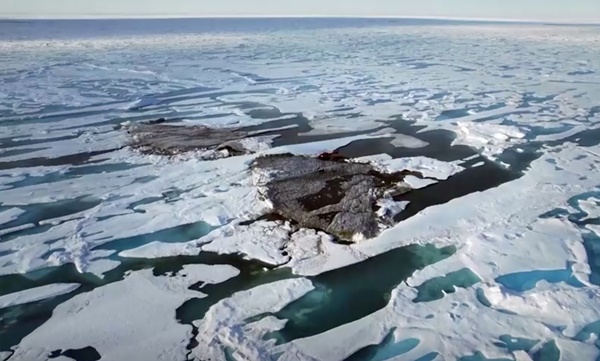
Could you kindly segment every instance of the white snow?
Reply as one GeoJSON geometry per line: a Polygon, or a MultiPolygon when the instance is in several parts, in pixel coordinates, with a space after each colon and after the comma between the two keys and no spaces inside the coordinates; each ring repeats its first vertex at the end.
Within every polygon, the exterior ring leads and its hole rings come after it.
{"type": "Polygon", "coordinates": [[[382,135],[393,138],[390,142],[390,144],[396,147],[401,147],[415,149],[424,147],[428,145],[428,143],[415,137],[399,133],[398,133],[392,128],[385,128],[378,131],[371,133],[374,135],[382,135]]]}
{"type": "Polygon", "coordinates": [[[282,251],[290,240],[290,235],[292,228],[288,222],[275,222],[257,221],[248,226],[233,225],[221,228],[198,241],[201,243],[206,243],[201,250],[222,253],[240,253],[269,264],[276,265],[284,264],[289,260],[289,256],[283,256],[282,251]]]}
{"type": "Polygon", "coordinates": [[[143,359],[149,360],[185,358],[187,345],[192,336],[191,326],[178,323],[175,318],[175,309],[188,299],[195,297],[202,298],[203,294],[187,289],[191,285],[201,281],[209,283],[219,283],[237,275],[238,271],[230,266],[187,265],[174,276],[152,276],[152,270],[147,270],[132,272],[121,281],[97,288],[90,292],[81,294],[58,306],[49,320],[22,340],[11,359],[20,360],[43,359],[52,351],[58,349],[78,349],[90,346],[94,347],[104,359],[110,360],[143,359]]]}
{"type": "MultiPolygon", "coordinates": [[[[201,358],[209,358],[213,360],[226,361],[219,347],[232,347],[236,359],[259,360],[267,358],[271,351],[254,343],[255,338],[248,340],[243,328],[247,318],[269,312],[276,312],[291,302],[303,296],[314,288],[309,280],[303,278],[280,281],[256,287],[250,290],[239,292],[226,299],[219,302],[211,307],[203,320],[197,322],[199,346],[193,350],[194,355],[201,358]]],[[[267,332],[281,327],[277,322],[268,322],[261,325],[266,328],[257,335],[252,336],[262,336],[267,332]]]]}
{"type": "Polygon", "coordinates": [[[50,284],[48,285],[42,286],[21,291],[0,296],[0,309],[28,303],[35,302],[69,293],[77,289],[81,285],[77,284],[50,284]]]}
{"type": "Polygon", "coordinates": [[[133,102],[126,107],[126,110],[138,110],[151,106],[160,104],[160,100],[150,97],[145,97],[137,100],[133,102]]]}
{"type": "Polygon", "coordinates": [[[130,249],[119,252],[118,256],[129,258],[138,258],[153,259],[165,257],[182,256],[189,256],[198,254],[198,247],[194,244],[187,243],[181,244],[163,243],[165,242],[154,241],[134,249],[130,249]]]}
{"type": "Polygon", "coordinates": [[[424,179],[418,178],[414,176],[409,175],[404,178],[404,182],[408,184],[414,189],[419,189],[424,188],[430,185],[437,183],[437,181],[430,179],[424,179]]]}
{"type": "Polygon", "coordinates": [[[0,212],[0,225],[16,220],[18,217],[25,213],[25,211],[19,208],[14,207],[0,212]]]}
{"type": "Polygon", "coordinates": [[[422,157],[409,157],[405,158],[389,159],[386,160],[382,159],[373,163],[383,171],[388,172],[395,172],[405,170],[420,172],[425,178],[433,178],[439,180],[445,180],[451,176],[465,169],[456,163],[444,162],[432,158],[422,157]]]}
{"type": "Polygon", "coordinates": [[[385,138],[387,135],[375,134],[369,134],[362,136],[357,136],[338,138],[329,140],[307,143],[303,143],[278,147],[269,150],[263,153],[266,154],[277,154],[290,153],[298,155],[303,155],[314,156],[326,152],[331,152],[331,151],[342,147],[349,144],[354,141],[364,139],[372,139],[385,138]]]}
{"type": "Polygon", "coordinates": [[[335,247],[338,245],[333,242],[333,237],[323,232],[310,229],[301,229],[291,235],[291,239],[287,245],[286,250],[290,258],[290,262],[286,265],[292,269],[301,268],[303,264],[308,263],[310,264],[318,255],[323,253],[326,248],[331,247],[335,247]]]}
{"type": "MultiPolygon", "coordinates": [[[[564,360],[594,360],[599,356],[593,338],[582,344],[571,337],[585,325],[598,320],[598,287],[589,282],[593,263],[583,245],[583,234],[600,236],[597,177],[600,153],[593,131],[599,128],[600,33],[593,27],[514,24],[386,26],[281,29],[273,32],[166,32],[90,37],[56,36],[54,28],[40,39],[8,33],[0,42],[0,84],[0,136],[3,148],[0,157],[0,226],[21,218],[25,224],[0,230],[0,274],[26,273],[72,262],[79,271],[100,274],[120,264],[115,256],[149,259],[198,254],[202,249],[244,254],[277,265],[285,263],[295,274],[310,276],[361,261],[398,247],[413,244],[454,245],[457,254],[415,273],[393,291],[389,305],[376,313],[324,333],[278,346],[262,339],[265,332],[281,329],[286,321],[269,316],[247,325],[245,318],[275,311],[312,289],[309,281],[301,278],[263,285],[220,300],[198,324],[202,328],[194,354],[222,361],[221,345],[233,348],[238,359],[259,359],[281,354],[278,360],[342,360],[365,345],[378,343],[395,327],[394,340],[419,339],[418,347],[394,359],[416,359],[435,350],[441,359],[454,359],[480,351],[486,358],[533,359],[523,351],[510,352],[496,345],[500,334],[556,342],[564,360]],[[248,228],[237,224],[262,214],[269,205],[261,198],[248,165],[258,154],[292,153],[314,155],[366,138],[418,153],[430,131],[456,134],[455,145],[466,145],[493,160],[510,148],[523,155],[543,141],[540,158],[517,180],[433,206],[383,232],[379,237],[350,246],[337,244],[325,233],[303,229],[288,235],[289,226],[260,222],[248,228]],[[207,155],[187,154],[172,158],[140,155],[125,149],[94,156],[85,164],[87,152],[120,148],[128,138],[118,124],[156,119],[160,117],[213,126],[247,126],[274,120],[290,122],[297,117],[313,128],[296,139],[356,131],[369,134],[268,149],[272,137],[259,132],[245,144],[257,154],[202,162],[207,155]],[[412,303],[418,284],[463,268],[471,269],[483,282],[431,302],[412,303]],[[569,270],[585,287],[538,280],[530,291],[514,292],[495,282],[498,277],[519,272],[569,270]],[[68,201],[70,205],[24,215],[27,206],[68,201]],[[410,135],[396,133],[389,127],[408,127],[408,120],[421,129],[410,135]],[[538,217],[556,209],[565,210],[571,217],[538,217]],[[162,232],[171,228],[203,222],[210,226],[162,232]],[[486,295],[492,307],[481,305],[476,289],[486,295]],[[87,208],[79,209],[85,201],[98,200],[87,208]]],[[[23,339],[11,360],[45,359],[51,350],[94,346],[106,360],[184,358],[192,327],[175,322],[175,309],[191,297],[204,296],[187,288],[196,281],[219,282],[238,273],[227,266],[187,266],[175,276],[153,276],[150,270],[132,272],[119,281],[76,296],[56,308],[51,319],[23,339]]],[[[394,159],[377,155],[356,159],[375,163],[384,170],[410,170],[422,172],[426,179],[409,176],[404,180],[417,190],[463,171],[459,163],[420,157],[394,159]]],[[[9,304],[51,297],[74,286],[52,284],[0,298],[9,304]]],[[[384,201],[391,212],[405,206],[384,201]]],[[[285,123],[280,130],[303,126],[285,123]]]]}
{"type": "Polygon", "coordinates": [[[512,294],[497,286],[482,286],[483,293],[494,309],[515,313],[525,318],[537,320],[543,324],[556,326],[561,328],[560,333],[567,337],[574,337],[578,331],[593,319],[599,319],[600,315],[595,304],[595,298],[599,297],[600,289],[582,289],[566,288],[562,286],[553,286],[544,284],[537,286],[535,291],[526,292],[522,294],[512,294]],[[573,312],[573,307],[577,307],[577,312],[573,312]]]}
{"type": "Polygon", "coordinates": [[[513,126],[499,125],[487,123],[456,122],[459,129],[458,137],[454,142],[458,144],[465,144],[480,148],[483,154],[491,158],[495,155],[500,153],[509,146],[521,143],[525,135],[519,128],[513,126]]]}
{"type": "Polygon", "coordinates": [[[268,137],[270,136],[265,136],[261,137],[256,137],[246,138],[239,141],[245,149],[250,152],[256,152],[265,151],[271,148],[270,145],[272,140],[274,136],[268,137]]]}
{"type": "Polygon", "coordinates": [[[578,204],[582,211],[586,212],[586,216],[582,220],[582,221],[594,219],[598,219],[600,216],[600,198],[592,197],[584,200],[579,200],[578,204]]]}

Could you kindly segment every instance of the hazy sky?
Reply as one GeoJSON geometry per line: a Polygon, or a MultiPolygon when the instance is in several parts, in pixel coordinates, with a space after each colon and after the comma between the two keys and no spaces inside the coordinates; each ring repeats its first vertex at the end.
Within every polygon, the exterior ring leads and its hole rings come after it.
{"type": "Polygon", "coordinates": [[[351,16],[398,16],[515,19],[576,22],[600,22],[600,0],[0,0],[0,17],[32,17],[36,18],[61,17],[116,17],[147,16],[151,17],[200,16],[275,16],[328,15],[351,16]]]}

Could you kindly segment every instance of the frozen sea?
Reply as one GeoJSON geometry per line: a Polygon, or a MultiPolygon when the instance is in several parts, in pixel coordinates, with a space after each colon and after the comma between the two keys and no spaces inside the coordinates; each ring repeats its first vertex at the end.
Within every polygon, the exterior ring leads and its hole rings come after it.
{"type": "Polygon", "coordinates": [[[600,358],[600,27],[398,19],[259,19],[47,20],[0,20],[0,360],[116,360],[309,361],[455,360],[582,361],[600,358]],[[413,190],[385,206],[398,212],[395,223],[374,238],[347,244],[314,229],[293,230],[288,222],[263,220],[251,223],[270,209],[249,166],[258,155],[282,153],[313,155],[337,149],[345,156],[372,163],[380,169],[421,171],[428,179],[406,178],[413,190]],[[127,125],[162,119],[179,126],[239,127],[265,135],[251,138],[252,154],[209,160],[199,151],[171,157],[141,154],[128,147],[127,125]]]}

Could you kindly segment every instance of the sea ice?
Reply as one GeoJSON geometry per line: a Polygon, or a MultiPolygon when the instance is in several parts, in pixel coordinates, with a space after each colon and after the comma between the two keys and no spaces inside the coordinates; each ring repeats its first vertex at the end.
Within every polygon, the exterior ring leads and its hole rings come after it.
{"type": "Polygon", "coordinates": [[[498,125],[486,123],[457,122],[460,131],[455,143],[459,144],[462,143],[477,147],[482,150],[482,154],[491,157],[501,153],[506,147],[522,143],[525,135],[520,129],[514,126],[498,125]]]}
{"type": "Polygon", "coordinates": [[[51,285],[42,286],[0,296],[0,309],[28,303],[35,302],[45,299],[69,293],[77,289],[81,285],[77,284],[49,284],[51,285]]]}
{"type": "Polygon", "coordinates": [[[410,185],[412,189],[417,189],[424,188],[430,185],[437,183],[438,182],[432,179],[423,179],[413,176],[408,175],[410,176],[405,177],[404,182],[405,182],[410,185]]]}
{"type": "MultiPolygon", "coordinates": [[[[198,254],[203,246],[289,266],[294,274],[311,276],[356,263],[409,244],[456,246],[456,254],[419,271],[395,288],[386,307],[366,317],[313,336],[278,345],[262,336],[283,328],[286,320],[266,316],[312,290],[311,282],[301,277],[248,289],[216,302],[202,321],[194,355],[224,360],[223,346],[232,358],[340,361],[372,345],[377,355],[420,361],[474,356],[535,361],[544,352],[560,351],[562,360],[595,360],[598,356],[594,323],[599,319],[595,248],[598,234],[598,147],[600,59],[598,28],[516,24],[450,24],[402,26],[401,21],[349,19],[294,20],[283,30],[261,18],[259,27],[275,27],[276,31],[226,31],[215,26],[206,32],[191,30],[206,20],[165,20],[157,28],[97,34],[104,23],[53,22],[52,30],[40,25],[19,28],[0,39],[0,83],[0,189],[3,211],[0,215],[0,272],[7,277],[71,263],[81,272],[101,273],[130,262],[164,262],[156,258],[198,254]],[[287,224],[240,226],[238,222],[255,219],[269,209],[248,169],[255,155],[201,162],[202,153],[171,157],[145,156],[120,148],[128,141],[123,126],[161,118],[173,123],[217,127],[259,126],[268,121],[278,121],[277,130],[256,134],[243,145],[259,155],[289,153],[314,156],[368,138],[372,155],[394,145],[412,157],[393,160],[383,155],[359,159],[389,168],[419,170],[427,180],[409,175],[403,180],[427,197],[441,184],[467,174],[478,174],[454,186],[461,189],[483,184],[490,161],[476,170],[478,153],[507,165],[508,182],[426,208],[370,240],[352,245],[339,244],[323,232],[303,228],[285,238],[287,224]],[[471,285],[460,277],[453,293],[441,293],[442,298],[415,303],[419,286],[435,284],[440,278],[466,268],[482,281],[471,285]],[[439,143],[424,140],[456,134],[452,147],[438,149],[439,143]],[[272,144],[287,144],[268,149],[271,135],[280,135],[272,144]],[[522,350],[524,338],[537,343],[522,350]]],[[[150,270],[128,272],[121,280],[78,295],[55,308],[50,320],[22,340],[11,360],[46,359],[51,351],[95,347],[104,359],[187,358],[193,327],[175,322],[175,311],[186,300],[204,296],[187,288],[197,281],[223,281],[238,274],[231,267],[183,265],[184,269],[170,276],[154,276],[150,270]]],[[[58,280],[20,294],[26,300],[53,294],[58,280]]]]}
{"type": "Polygon", "coordinates": [[[424,157],[410,157],[408,158],[401,158],[376,161],[375,165],[386,172],[391,172],[405,170],[409,170],[421,173],[425,178],[433,178],[439,180],[444,180],[453,175],[462,171],[464,168],[457,164],[453,163],[439,161],[435,159],[424,157]]]}
{"type": "MultiPolygon", "coordinates": [[[[269,357],[270,352],[267,348],[254,343],[254,340],[246,339],[245,332],[240,332],[245,322],[248,318],[269,312],[276,312],[291,302],[301,297],[313,289],[311,282],[303,278],[280,281],[257,287],[247,291],[238,292],[228,299],[223,300],[212,306],[205,317],[196,323],[199,332],[197,340],[200,345],[192,352],[199,358],[209,357],[214,360],[227,361],[222,352],[222,348],[231,348],[235,358],[248,359],[264,359],[269,357]]],[[[267,323],[262,325],[269,327],[261,332],[263,337],[268,331],[273,331],[273,326],[267,323]]],[[[275,328],[280,327],[275,323],[275,328]]]]}
{"type": "Polygon", "coordinates": [[[145,97],[137,100],[129,104],[126,108],[126,110],[140,110],[147,107],[160,104],[160,100],[150,97],[145,97]]]}
{"type": "Polygon", "coordinates": [[[186,243],[182,244],[178,243],[175,244],[155,241],[133,249],[129,249],[119,252],[119,257],[134,258],[139,258],[154,259],[166,257],[185,256],[189,256],[198,254],[198,248],[195,243],[186,243]]]}
{"type": "Polygon", "coordinates": [[[21,209],[16,207],[11,208],[0,211],[0,226],[2,226],[5,224],[15,220],[20,216],[25,213],[25,211],[21,209]]]}
{"type": "Polygon", "coordinates": [[[189,290],[189,286],[201,281],[208,283],[219,283],[237,275],[238,271],[230,266],[188,265],[174,275],[154,276],[151,270],[136,271],[129,274],[122,280],[76,296],[57,307],[48,321],[22,340],[10,360],[46,359],[53,350],[78,349],[91,346],[97,350],[103,359],[112,360],[125,360],[174,358],[185,359],[187,352],[186,347],[192,337],[191,326],[179,324],[175,318],[175,309],[188,299],[195,297],[203,297],[202,293],[189,290]]]}
{"type": "Polygon", "coordinates": [[[239,253],[272,265],[280,265],[288,262],[290,258],[284,251],[290,240],[290,235],[293,231],[289,222],[270,222],[258,221],[246,226],[234,225],[224,227],[214,232],[199,240],[199,243],[207,243],[202,246],[202,250],[223,253],[239,253]]]}

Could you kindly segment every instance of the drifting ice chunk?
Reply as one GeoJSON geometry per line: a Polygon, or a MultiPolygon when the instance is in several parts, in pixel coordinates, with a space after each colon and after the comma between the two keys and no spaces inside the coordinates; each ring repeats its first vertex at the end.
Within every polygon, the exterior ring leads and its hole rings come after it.
{"type": "Polygon", "coordinates": [[[483,148],[483,154],[487,156],[492,156],[498,154],[511,145],[521,143],[526,135],[520,128],[513,126],[482,123],[456,122],[459,129],[454,144],[464,144],[472,146],[476,148],[483,148]]]}
{"type": "Polygon", "coordinates": [[[424,188],[430,185],[437,183],[437,181],[430,179],[423,179],[413,176],[408,175],[403,181],[410,185],[413,189],[419,189],[424,188]]]}
{"type": "Polygon", "coordinates": [[[377,206],[381,207],[377,210],[377,214],[380,218],[384,218],[393,219],[396,215],[400,213],[407,207],[410,202],[404,201],[397,202],[390,198],[382,198],[377,201],[377,206]]]}
{"type": "Polygon", "coordinates": [[[22,304],[34,302],[53,297],[59,296],[76,290],[81,285],[77,284],[52,284],[48,285],[0,296],[0,309],[22,304]]]}

